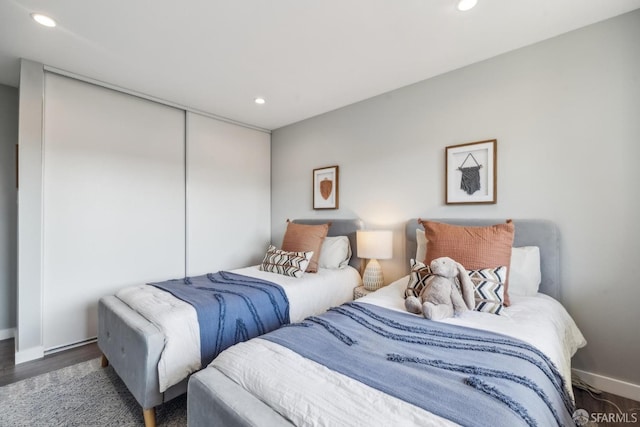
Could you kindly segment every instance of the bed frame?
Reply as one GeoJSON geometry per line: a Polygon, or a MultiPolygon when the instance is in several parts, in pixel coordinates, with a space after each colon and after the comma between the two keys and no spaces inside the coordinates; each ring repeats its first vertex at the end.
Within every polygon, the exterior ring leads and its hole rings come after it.
{"type": "MultiPolygon", "coordinates": [[[[188,386],[188,426],[193,427],[205,425],[221,425],[226,427],[273,426],[292,426],[290,422],[216,369],[210,368],[201,371],[190,379],[188,386]]],[[[515,228],[514,246],[536,246],[540,247],[542,281],[539,291],[560,300],[561,295],[560,276],[560,235],[556,224],[546,220],[526,220],[514,220],[515,228]]],[[[406,257],[414,258],[417,246],[416,237],[416,228],[422,228],[417,219],[411,219],[405,225],[406,247],[406,257]]],[[[503,219],[430,219],[430,220],[457,225],[482,226],[504,222],[503,219]]]]}
{"type": "MultiPolygon", "coordinates": [[[[146,427],[155,427],[155,407],[187,392],[188,378],[168,389],[163,394],[159,390],[159,384],[157,367],[164,344],[164,335],[158,328],[115,296],[105,296],[98,301],[98,345],[103,354],[101,366],[111,365],[123,381],[142,408],[146,427]]],[[[349,238],[354,254],[349,264],[360,271],[362,261],[355,256],[356,240],[356,231],[364,228],[363,222],[358,219],[314,219],[292,221],[301,224],[321,224],[332,222],[327,236],[338,236],[345,235],[349,238]]]]}

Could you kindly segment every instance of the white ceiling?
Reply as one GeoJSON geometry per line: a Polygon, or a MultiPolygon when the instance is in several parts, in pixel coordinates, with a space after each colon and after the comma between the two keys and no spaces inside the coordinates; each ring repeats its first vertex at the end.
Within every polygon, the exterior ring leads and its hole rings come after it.
{"type": "Polygon", "coordinates": [[[480,0],[477,7],[465,13],[455,10],[457,0],[59,0],[0,0],[0,83],[18,86],[20,57],[213,114],[267,129],[274,129],[524,46],[639,8],[640,0],[480,0]],[[44,12],[58,21],[58,28],[50,29],[37,25],[28,15],[32,12],[44,12]],[[259,95],[268,102],[260,107],[252,101],[259,95]]]}

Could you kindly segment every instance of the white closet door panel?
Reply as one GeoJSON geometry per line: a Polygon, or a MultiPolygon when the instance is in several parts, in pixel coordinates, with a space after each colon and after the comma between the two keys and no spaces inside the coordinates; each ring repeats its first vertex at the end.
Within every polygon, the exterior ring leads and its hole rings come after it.
{"type": "Polygon", "coordinates": [[[270,239],[270,135],[265,133],[187,112],[187,274],[191,276],[245,266],[261,261],[270,239]]]}
{"type": "Polygon", "coordinates": [[[185,220],[184,111],[46,72],[45,79],[44,144],[44,306],[44,347],[48,349],[84,340],[97,335],[97,301],[101,296],[111,294],[124,286],[184,276],[185,270],[185,220]]]}

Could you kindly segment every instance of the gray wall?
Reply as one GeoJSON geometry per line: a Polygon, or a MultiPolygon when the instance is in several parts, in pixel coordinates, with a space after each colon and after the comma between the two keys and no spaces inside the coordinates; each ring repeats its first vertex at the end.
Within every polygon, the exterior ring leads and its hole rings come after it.
{"type": "Polygon", "coordinates": [[[0,339],[7,338],[15,326],[16,274],[16,248],[17,206],[15,152],[18,141],[18,89],[0,84],[0,339]]]}
{"type": "Polygon", "coordinates": [[[381,262],[387,283],[407,273],[402,234],[403,222],[412,217],[546,218],[557,222],[562,232],[563,301],[590,343],[574,359],[574,368],[640,385],[637,357],[640,352],[639,314],[640,288],[637,282],[640,275],[640,195],[636,173],[640,156],[640,10],[621,16],[274,131],[272,139],[272,240],[281,239],[286,218],[323,217],[361,217],[370,228],[394,229],[394,259],[381,262]],[[498,203],[494,205],[448,206],[444,204],[444,150],[445,146],[494,138],[498,140],[498,203]],[[312,211],[311,180],[313,167],[340,166],[340,210],[312,211]]]}

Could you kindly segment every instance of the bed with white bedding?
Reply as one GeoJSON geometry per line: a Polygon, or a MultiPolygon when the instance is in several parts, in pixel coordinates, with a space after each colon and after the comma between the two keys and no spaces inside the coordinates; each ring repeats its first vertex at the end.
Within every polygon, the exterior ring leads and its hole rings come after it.
{"type": "MultiPolygon", "coordinates": [[[[198,320],[199,314],[194,306],[173,296],[170,292],[155,286],[139,285],[123,289],[115,295],[102,298],[99,303],[99,321],[98,344],[104,355],[103,362],[111,364],[143,408],[146,426],[155,424],[154,407],[184,393],[186,389],[188,376],[201,368],[204,358],[201,353],[201,330],[198,320]]],[[[281,323],[297,322],[308,316],[322,313],[330,307],[352,300],[354,288],[360,285],[359,260],[353,255],[348,264],[342,268],[318,268],[317,273],[306,273],[300,278],[264,271],[257,266],[236,269],[228,273],[222,272],[216,274],[228,275],[250,283],[253,288],[257,284],[270,286],[286,296],[287,320],[269,328],[276,329],[281,323]]],[[[347,236],[350,247],[355,247],[355,235],[357,230],[362,228],[361,220],[296,220],[297,224],[319,224],[331,222],[327,237],[347,236]]],[[[224,292],[236,294],[235,283],[223,284],[230,290],[224,292]]],[[[248,306],[254,306],[245,295],[238,295],[248,301],[248,306]]]]}
{"type": "MultiPolygon", "coordinates": [[[[516,359],[478,361],[471,369],[468,363],[450,363],[457,351],[444,356],[427,357],[429,375],[422,376],[414,371],[406,374],[422,379],[424,389],[417,388],[413,395],[425,396],[423,400],[412,401],[412,394],[402,396],[405,386],[393,386],[391,381],[377,382],[389,361],[373,362],[365,356],[351,358],[348,353],[334,352],[331,336],[347,341],[359,332],[335,317],[350,317],[376,331],[376,315],[367,312],[386,313],[383,319],[401,319],[395,329],[410,328],[401,333],[396,330],[380,332],[367,340],[376,342],[365,354],[381,351],[388,356],[393,353],[408,354],[415,350],[403,348],[400,342],[398,351],[389,351],[381,336],[406,335],[425,338],[437,332],[415,332],[416,325],[426,325],[430,322],[404,311],[404,294],[408,276],[351,304],[305,322],[307,327],[291,326],[261,337],[232,347],[218,356],[210,366],[192,377],[189,384],[188,406],[190,427],[208,424],[231,426],[270,425],[448,425],[456,424],[525,425],[537,422],[541,425],[571,424],[572,397],[570,385],[570,358],[586,342],[574,322],[560,303],[559,236],[557,228],[549,221],[515,220],[515,247],[539,247],[541,276],[540,292],[530,296],[512,294],[511,303],[500,315],[471,311],[441,322],[440,327],[490,335],[489,340],[518,339],[506,347],[519,349],[505,351],[516,359]],[[441,373],[445,384],[450,384],[447,374],[460,379],[460,372],[450,373],[464,365],[475,373],[501,370],[503,366],[517,366],[522,360],[525,349],[533,355],[527,358],[544,360],[545,367],[538,361],[532,372],[520,376],[520,368],[509,377],[535,378],[542,372],[556,372],[555,386],[524,387],[521,409],[506,398],[488,399],[496,408],[478,413],[503,414],[497,419],[472,417],[473,423],[464,417],[483,405],[483,393],[468,387],[446,397],[428,398],[436,372],[441,373]],[[340,360],[336,363],[322,351],[284,345],[288,340],[301,341],[306,331],[313,329],[329,337],[325,350],[340,360]],[[538,390],[538,395],[526,397],[532,390],[538,390]],[[287,336],[286,330],[296,330],[287,336]],[[461,395],[466,401],[460,404],[461,395]]],[[[407,257],[416,254],[416,220],[407,223],[407,257]]],[[[500,222],[489,220],[456,220],[457,224],[484,225],[500,222]]],[[[466,346],[465,340],[441,346],[466,346]]],[[[543,374],[534,384],[542,384],[546,381],[543,374]]],[[[464,381],[472,382],[469,375],[463,375],[464,381]]],[[[424,354],[430,354],[430,347],[424,347],[424,354]]]]}

